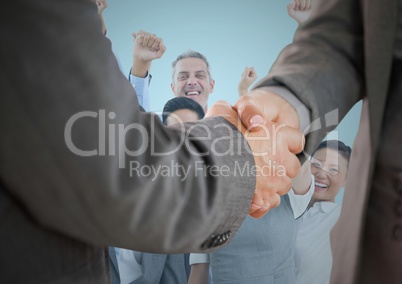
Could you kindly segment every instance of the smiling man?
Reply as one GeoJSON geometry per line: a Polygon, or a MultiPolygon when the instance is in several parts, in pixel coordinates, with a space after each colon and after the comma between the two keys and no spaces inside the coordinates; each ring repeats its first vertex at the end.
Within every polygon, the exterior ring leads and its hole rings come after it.
{"type": "Polygon", "coordinates": [[[188,50],[178,56],[172,64],[172,78],[171,89],[176,97],[187,97],[192,99],[199,103],[203,108],[204,112],[206,112],[209,95],[213,92],[215,83],[211,76],[210,67],[207,58],[200,53],[192,50],[188,50]]]}

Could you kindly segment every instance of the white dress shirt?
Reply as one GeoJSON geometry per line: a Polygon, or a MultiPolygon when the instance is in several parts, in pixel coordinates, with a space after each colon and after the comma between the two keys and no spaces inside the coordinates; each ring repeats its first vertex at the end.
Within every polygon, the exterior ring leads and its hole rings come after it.
{"type": "Polygon", "coordinates": [[[332,257],[330,241],[330,231],[337,221],[340,215],[341,205],[330,202],[316,202],[302,217],[299,231],[296,242],[295,260],[297,284],[325,284],[329,283],[332,265],[332,257]]]}

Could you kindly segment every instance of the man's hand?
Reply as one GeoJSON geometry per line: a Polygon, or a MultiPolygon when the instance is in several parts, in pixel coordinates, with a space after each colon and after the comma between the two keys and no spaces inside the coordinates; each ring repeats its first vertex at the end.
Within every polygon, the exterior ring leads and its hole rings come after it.
{"type": "Polygon", "coordinates": [[[291,3],[287,5],[287,9],[289,16],[296,20],[297,21],[299,25],[303,23],[308,20],[311,14],[311,1],[313,0],[292,0],[292,2],[291,3]]]}
{"type": "Polygon", "coordinates": [[[248,91],[249,87],[256,81],[257,77],[257,75],[253,67],[250,68],[246,67],[245,68],[245,69],[241,76],[241,78],[239,82],[238,89],[239,95],[241,96],[245,95],[248,91]]]}
{"type": "Polygon", "coordinates": [[[293,106],[284,99],[278,95],[262,88],[258,88],[249,92],[247,95],[240,97],[234,106],[234,108],[238,113],[244,126],[251,131],[253,131],[253,127],[265,122],[269,122],[285,124],[296,129],[299,129],[299,118],[297,113],[293,106]]]}
{"type": "Polygon", "coordinates": [[[254,156],[255,164],[256,187],[255,192],[249,213],[253,217],[257,218],[261,217],[273,208],[280,204],[280,195],[286,194],[291,189],[291,179],[297,175],[301,167],[298,159],[295,154],[302,151],[304,144],[304,139],[302,133],[297,129],[269,121],[255,128],[250,132],[243,126],[236,111],[226,102],[221,101],[214,104],[207,112],[206,117],[217,116],[222,116],[237,127],[246,138],[254,156]]]}
{"type": "Polygon", "coordinates": [[[161,58],[166,50],[165,46],[162,39],[153,34],[141,30],[136,33],[132,33],[134,38],[133,59],[133,64],[131,74],[138,77],[145,77],[151,66],[153,60],[161,58]]]}

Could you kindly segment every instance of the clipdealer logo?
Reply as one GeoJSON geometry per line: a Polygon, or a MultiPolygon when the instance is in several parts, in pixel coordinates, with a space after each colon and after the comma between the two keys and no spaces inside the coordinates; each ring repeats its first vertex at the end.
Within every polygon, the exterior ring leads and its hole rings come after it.
{"type": "MultiPolygon", "coordinates": [[[[226,123],[221,123],[214,126],[214,132],[225,133],[212,141],[211,129],[204,124],[200,123],[185,127],[183,122],[178,123],[182,131],[176,131],[181,135],[179,143],[176,144],[174,148],[167,150],[156,142],[156,136],[161,133],[155,130],[156,121],[161,124],[157,115],[151,115],[150,127],[148,129],[138,123],[132,123],[127,125],[114,123],[113,121],[116,117],[116,113],[110,111],[106,116],[106,111],[102,109],[97,112],[93,111],[82,111],[71,116],[67,122],[64,131],[64,136],[65,142],[69,150],[76,155],[84,157],[99,156],[118,156],[118,160],[119,168],[124,169],[126,166],[126,157],[136,157],[146,154],[152,156],[166,156],[171,155],[185,146],[191,155],[200,156],[204,156],[212,154],[217,156],[234,155],[241,155],[244,146],[248,152],[256,157],[267,155],[267,152],[253,153],[247,145],[247,140],[262,140],[271,143],[270,155],[276,155],[277,147],[276,135],[279,130],[287,125],[280,124],[275,126],[270,130],[265,127],[264,134],[260,137],[249,137],[247,131],[244,135],[246,139],[226,123]],[[97,148],[88,150],[81,149],[75,145],[72,139],[72,131],[75,124],[85,119],[97,119],[98,131],[98,143],[97,148]],[[137,149],[128,149],[126,143],[126,135],[131,131],[136,131],[136,135],[141,135],[141,143],[137,143],[137,149]],[[201,152],[192,146],[193,142],[198,140],[199,141],[207,140],[211,141],[211,147],[205,152],[201,152]],[[229,146],[224,149],[220,148],[221,141],[225,141],[225,144],[229,146]],[[202,128],[203,131],[198,131],[197,136],[191,132],[198,128],[202,128]],[[158,152],[157,149],[163,149],[163,152],[158,152]],[[198,134],[203,132],[204,136],[198,134]],[[217,130],[217,128],[222,128],[222,130],[217,130]]],[[[304,134],[306,135],[312,132],[320,130],[324,127],[331,130],[339,123],[338,109],[328,113],[322,118],[318,118],[314,121],[305,129],[304,134]]],[[[303,155],[309,158],[309,154],[303,151],[303,155]]]]}
{"type": "MultiPolygon", "coordinates": [[[[99,110],[99,113],[91,111],[83,111],[73,115],[67,122],[64,131],[64,138],[67,146],[70,151],[79,156],[88,157],[99,155],[99,156],[103,156],[107,155],[112,156],[116,155],[116,123],[108,123],[108,153],[106,153],[106,114],[105,110],[99,110]],[[71,133],[75,123],[82,119],[87,119],[89,118],[98,119],[98,127],[99,131],[98,144],[98,149],[84,150],[78,148],[73,142],[71,133]]],[[[123,124],[118,124],[118,129],[117,131],[119,143],[118,148],[119,158],[119,168],[125,168],[125,154],[129,154],[134,156],[143,154],[146,150],[149,142],[148,139],[147,131],[144,126],[137,123],[133,123],[127,126],[123,124]],[[129,130],[137,130],[142,136],[143,142],[140,148],[134,151],[127,149],[125,142],[125,136],[129,130]]],[[[110,112],[107,117],[111,120],[116,119],[116,115],[114,112],[110,112]]]]}
{"type": "MultiPolygon", "coordinates": [[[[103,108],[97,112],[91,111],[84,111],[74,114],[67,122],[64,131],[64,136],[65,142],[69,150],[76,155],[84,157],[99,156],[113,156],[117,155],[119,159],[119,168],[126,168],[126,157],[136,157],[146,154],[154,157],[171,155],[185,147],[190,154],[196,156],[206,156],[212,154],[216,156],[235,155],[240,155],[244,148],[251,153],[246,141],[239,133],[226,123],[221,123],[213,126],[213,132],[223,134],[218,137],[213,137],[210,128],[204,124],[200,123],[185,127],[183,122],[179,122],[178,125],[182,131],[177,131],[180,135],[178,143],[168,149],[162,145],[157,136],[161,132],[155,130],[156,121],[159,121],[159,129],[161,124],[157,115],[151,115],[150,127],[146,128],[142,125],[138,123],[132,123],[127,125],[114,123],[113,121],[116,117],[116,113],[112,112],[107,113],[103,108]],[[74,126],[88,119],[93,119],[97,120],[98,133],[98,144],[96,149],[81,149],[73,142],[72,133],[74,126]],[[129,149],[126,144],[126,135],[130,132],[134,132],[138,136],[136,149],[129,149]],[[207,141],[211,141],[210,148],[202,152],[195,146],[196,141],[207,141]],[[227,147],[222,147],[222,141],[226,142],[227,147]]],[[[264,155],[267,153],[254,153],[254,155],[264,155]]],[[[268,138],[258,137],[259,140],[268,138]]],[[[130,147],[136,147],[131,144],[130,147]]]]}
{"type": "Polygon", "coordinates": [[[286,170],[283,165],[279,165],[274,161],[269,160],[266,165],[260,167],[249,162],[241,163],[235,160],[233,169],[226,165],[219,166],[215,165],[205,165],[203,161],[195,161],[194,165],[188,164],[184,165],[177,162],[171,161],[167,164],[161,165],[143,165],[136,161],[130,161],[130,177],[143,177],[150,178],[153,182],[159,178],[172,177],[178,177],[182,181],[186,180],[191,174],[195,177],[205,177],[210,176],[215,177],[224,176],[222,177],[238,176],[245,177],[243,178],[262,176],[268,176],[272,177],[277,176],[286,176],[286,170]]]}

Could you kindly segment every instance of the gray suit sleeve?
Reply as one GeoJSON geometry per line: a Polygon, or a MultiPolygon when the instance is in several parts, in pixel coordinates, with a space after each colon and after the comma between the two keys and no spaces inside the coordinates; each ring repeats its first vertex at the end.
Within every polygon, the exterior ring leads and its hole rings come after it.
{"type": "Polygon", "coordinates": [[[215,236],[233,236],[248,212],[255,187],[255,176],[247,170],[255,164],[247,142],[235,127],[222,118],[208,119],[194,125],[188,124],[183,129],[163,127],[156,115],[139,112],[138,101],[130,84],[120,71],[108,40],[102,35],[95,5],[87,1],[56,1],[40,0],[33,2],[18,0],[6,7],[17,16],[9,20],[10,24],[2,44],[0,76],[0,127],[2,134],[0,141],[1,179],[8,191],[20,201],[35,220],[44,227],[94,245],[110,245],[148,252],[171,253],[206,250],[221,243],[215,236]],[[26,79],[23,85],[20,81],[21,75],[26,79]]]}
{"type": "Polygon", "coordinates": [[[304,133],[308,133],[310,128],[311,121],[310,120],[310,112],[308,108],[293,94],[286,88],[285,87],[277,86],[270,86],[268,87],[260,87],[267,91],[272,92],[278,95],[289,102],[297,112],[299,119],[299,126],[300,130],[304,133]]]}
{"type": "Polygon", "coordinates": [[[258,83],[256,87],[269,86],[284,86],[299,99],[310,111],[312,123],[306,141],[306,152],[311,153],[327,133],[334,129],[340,121],[353,106],[357,102],[362,98],[364,90],[362,86],[364,74],[363,69],[363,32],[359,1],[339,0],[331,0],[327,1],[320,1],[320,5],[312,14],[311,18],[297,30],[293,42],[282,51],[267,76],[258,83]]]}

